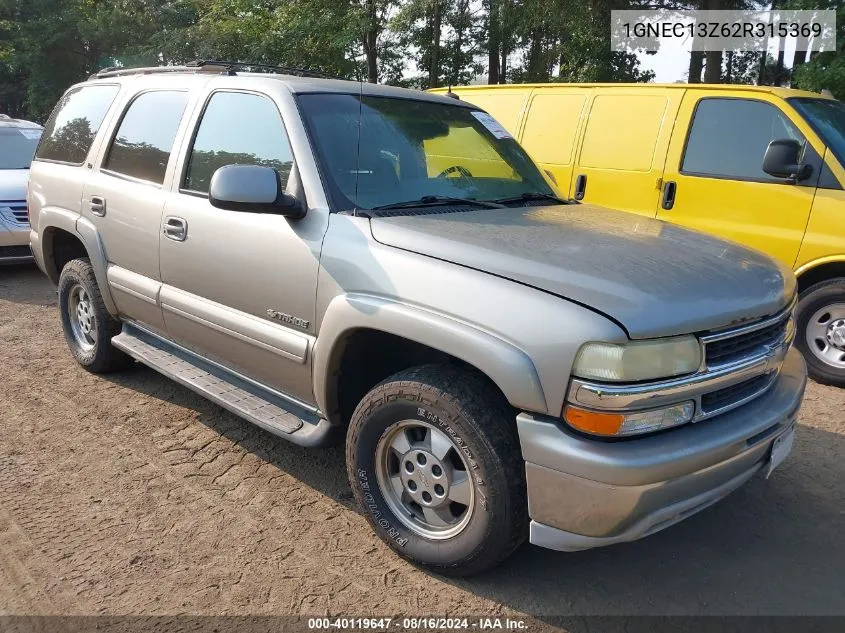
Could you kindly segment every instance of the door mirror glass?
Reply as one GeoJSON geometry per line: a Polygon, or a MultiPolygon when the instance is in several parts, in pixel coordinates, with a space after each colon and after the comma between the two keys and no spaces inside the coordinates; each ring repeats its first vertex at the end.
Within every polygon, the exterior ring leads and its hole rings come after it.
{"type": "Polygon", "coordinates": [[[279,173],[273,168],[255,165],[227,165],[216,170],[211,179],[208,199],[213,207],[229,210],[260,213],[274,213],[282,215],[300,216],[300,206],[296,198],[282,191],[279,173]]]}
{"type": "Polygon", "coordinates": [[[812,170],[811,165],[801,164],[802,143],[793,139],[777,139],[770,142],[765,153],[763,161],[763,171],[774,177],[788,179],[794,183],[807,178],[812,170]]]}

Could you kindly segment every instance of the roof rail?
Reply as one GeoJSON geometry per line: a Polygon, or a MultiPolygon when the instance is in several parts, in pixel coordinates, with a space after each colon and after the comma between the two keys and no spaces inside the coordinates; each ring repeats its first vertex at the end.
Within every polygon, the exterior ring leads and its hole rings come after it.
{"type": "Polygon", "coordinates": [[[214,68],[201,68],[185,66],[168,66],[146,67],[109,67],[101,70],[91,75],[89,79],[147,74],[167,73],[209,71],[218,69],[214,68]]]}
{"type": "Polygon", "coordinates": [[[230,71],[237,69],[245,70],[248,72],[252,69],[267,71],[275,71],[280,73],[305,77],[332,79],[348,80],[348,77],[337,76],[310,69],[294,67],[247,62],[242,62],[223,60],[196,60],[186,64],[187,67],[194,68],[221,68],[230,71]]]}
{"type": "Polygon", "coordinates": [[[348,80],[347,77],[335,76],[308,69],[255,63],[218,60],[195,60],[183,65],[173,66],[138,67],[134,68],[128,67],[109,67],[102,69],[91,75],[88,79],[146,74],[177,72],[218,72],[222,74],[234,75],[236,68],[248,72],[254,69],[305,77],[348,80]]]}

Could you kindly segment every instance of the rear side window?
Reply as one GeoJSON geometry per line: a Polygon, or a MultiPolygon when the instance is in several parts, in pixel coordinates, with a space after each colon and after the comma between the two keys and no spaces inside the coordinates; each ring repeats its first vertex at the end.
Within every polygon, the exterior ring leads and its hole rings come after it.
{"type": "Polygon", "coordinates": [[[668,98],[660,95],[600,95],[594,99],[589,116],[579,162],[581,166],[595,168],[646,172],[652,169],[657,141],[668,104],[668,98]]]}
{"type": "Polygon", "coordinates": [[[47,123],[35,156],[37,160],[41,159],[76,164],[84,162],[102,122],[119,90],[117,85],[90,85],[74,89],[65,94],[57,105],[47,123]]]}
{"type": "Polygon", "coordinates": [[[292,153],[280,113],[274,103],[268,97],[245,93],[218,92],[213,94],[206,107],[199,124],[191,151],[182,189],[208,194],[211,177],[219,167],[233,164],[258,165],[274,168],[278,171],[282,188],[286,186],[293,160],[292,153]]]}
{"type": "Polygon", "coordinates": [[[762,170],[763,158],[769,143],[775,139],[792,139],[804,142],[804,137],[777,107],[763,101],[744,99],[705,98],[698,103],[682,161],[681,172],[688,174],[745,180],[772,181],[772,177],[762,170]]]}
{"type": "Polygon", "coordinates": [[[126,110],[103,165],[103,169],[157,184],[162,184],[174,142],[188,99],[187,93],[174,91],[157,91],[144,93],[134,99],[126,110]]]}

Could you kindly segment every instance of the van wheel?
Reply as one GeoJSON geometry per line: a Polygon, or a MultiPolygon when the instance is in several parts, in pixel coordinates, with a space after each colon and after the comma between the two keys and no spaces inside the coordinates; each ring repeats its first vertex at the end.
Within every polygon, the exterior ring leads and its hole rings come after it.
{"type": "Polygon", "coordinates": [[[121,322],[113,318],[106,310],[89,258],[73,259],[65,265],[60,276],[58,288],[60,314],[64,334],[71,351],[77,362],[90,372],[104,373],[123,369],[133,364],[133,359],[111,345],[111,338],[121,331],[121,322]]]}
{"type": "Polygon", "coordinates": [[[377,535],[403,558],[438,573],[459,576],[479,573],[503,561],[526,539],[528,522],[524,468],[513,412],[500,394],[481,377],[455,367],[427,365],[406,370],[391,376],[368,393],[358,405],[352,417],[346,443],[347,470],[354,495],[377,535]]]}
{"type": "Polygon", "coordinates": [[[796,345],[802,352],[807,362],[809,375],[818,382],[836,386],[845,387],[845,279],[841,278],[815,284],[802,293],[797,310],[797,334],[796,345]]]}

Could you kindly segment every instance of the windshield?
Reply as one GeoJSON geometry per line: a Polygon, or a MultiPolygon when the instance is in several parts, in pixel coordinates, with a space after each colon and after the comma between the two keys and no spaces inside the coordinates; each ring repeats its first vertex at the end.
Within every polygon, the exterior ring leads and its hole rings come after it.
{"type": "Polygon", "coordinates": [[[788,101],[802,114],[811,126],[822,138],[841,164],[845,167],[845,106],[839,100],[803,98],[793,98],[788,101]]]}
{"type": "Polygon", "coordinates": [[[6,170],[13,169],[28,169],[32,161],[38,141],[41,135],[41,128],[0,127],[0,169],[6,170]]]}
{"type": "Polygon", "coordinates": [[[461,106],[418,100],[339,94],[308,94],[299,96],[302,111],[336,210],[371,209],[431,197],[468,198],[481,201],[513,197],[528,193],[554,194],[543,176],[514,139],[486,113],[461,106]]]}

